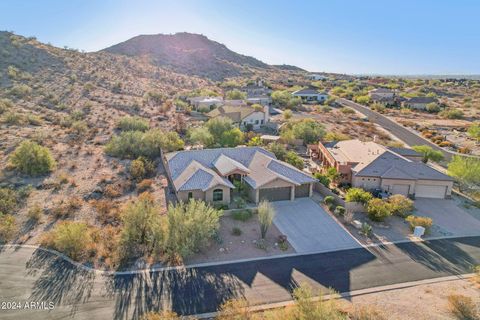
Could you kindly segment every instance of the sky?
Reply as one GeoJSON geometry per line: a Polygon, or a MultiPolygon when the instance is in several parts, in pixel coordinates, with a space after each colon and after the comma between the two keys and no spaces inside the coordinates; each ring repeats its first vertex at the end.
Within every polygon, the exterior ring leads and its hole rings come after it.
{"type": "Polygon", "coordinates": [[[180,0],[174,1],[150,0],[0,0],[0,30],[14,31],[18,35],[35,36],[38,40],[61,47],[65,46],[87,51],[97,51],[140,34],[188,32],[204,34],[211,39],[224,44],[233,51],[252,56],[270,64],[292,64],[312,71],[356,74],[421,75],[425,74],[480,74],[480,0],[362,0],[311,1],[303,0],[180,0]]]}

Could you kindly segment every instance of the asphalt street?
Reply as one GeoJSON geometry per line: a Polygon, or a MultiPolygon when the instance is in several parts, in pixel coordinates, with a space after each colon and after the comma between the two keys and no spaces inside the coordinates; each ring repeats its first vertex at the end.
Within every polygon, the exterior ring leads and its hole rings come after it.
{"type": "Polygon", "coordinates": [[[362,248],[325,253],[212,266],[113,276],[96,273],[79,268],[50,253],[31,248],[5,249],[0,253],[0,302],[16,302],[20,305],[33,302],[53,303],[54,308],[50,310],[29,309],[13,310],[0,309],[0,319],[136,319],[147,311],[168,307],[183,315],[215,311],[222,302],[233,298],[246,297],[252,305],[291,300],[291,290],[304,282],[315,288],[325,290],[332,288],[339,293],[379,286],[473,272],[471,267],[480,264],[480,237],[468,237],[411,243],[394,244],[366,249],[362,248]]]}

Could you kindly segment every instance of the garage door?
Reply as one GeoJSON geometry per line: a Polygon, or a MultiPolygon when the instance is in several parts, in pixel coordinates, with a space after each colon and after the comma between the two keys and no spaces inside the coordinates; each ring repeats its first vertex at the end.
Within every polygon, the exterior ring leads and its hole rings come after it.
{"type": "Polygon", "coordinates": [[[300,198],[309,197],[310,184],[304,184],[304,185],[296,186],[295,189],[295,198],[300,198]]]}
{"type": "Polygon", "coordinates": [[[393,194],[400,194],[406,196],[408,196],[409,190],[410,185],[400,184],[398,185],[393,185],[392,189],[390,192],[393,194]]]}
{"type": "Polygon", "coordinates": [[[437,198],[441,199],[445,198],[446,190],[447,186],[429,185],[423,185],[420,184],[416,185],[415,193],[415,197],[432,198],[437,198]]]}
{"type": "Polygon", "coordinates": [[[290,192],[291,188],[289,187],[282,187],[278,188],[272,188],[260,189],[259,192],[259,197],[260,201],[264,200],[273,201],[290,200],[290,192]]]}

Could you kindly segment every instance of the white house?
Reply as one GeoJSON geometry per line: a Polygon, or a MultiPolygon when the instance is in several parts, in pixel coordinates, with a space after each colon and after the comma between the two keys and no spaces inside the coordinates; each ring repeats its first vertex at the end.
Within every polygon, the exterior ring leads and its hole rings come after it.
{"type": "Polygon", "coordinates": [[[219,106],[224,104],[224,101],[222,97],[208,97],[201,96],[197,97],[193,97],[188,99],[194,110],[204,109],[208,109],[211,110],[219,106]]]}
{"type": "Polygon", "coordinates": [[[305,77],[307,77],[307,79],[317,81],[321,80],[325,80],[328,79],[326,76],[318,74],[309,74],[305,77]]]}
{"type": "Polygon", "coordinates": [[[255,96],[247,98],[247,102],[254,104],[267,105],[269,105],[272,101],[270,96],[266,95],[262,96],[255,96]]]}
{"type": "Polygon", "coordinates": [[[292,95],[296,97],[300,97],[304,102],[308,103],[312,102],[313,103],[318,102],[320,103],[326,101],[328,98],[328,94],[324,92],[321,92],[314,88],[306,88],[308,89],[304,89],[293,92],[292,95]]]}
{"type": "Polygon", "coordinates": [[[234,123],[238,125],[241,130],[246,130],[250,127],[254,130],[260,129],[260,127],[266,124],[269,120],[269,107],[265,106],[261,109],[254,108],[250,106],[221,106],[213,110],[206,115],[211,118],[222,117],[226,117],[231,119],[234,123]]]}
{"type": "Polygon", "coordinates": [[[395,94],[396,93],[392,90],[384,88],[375,88],[377,89],[370,90],[368,93],[370,97],[377,97],[387,99],[393,99],[395,94]]]}

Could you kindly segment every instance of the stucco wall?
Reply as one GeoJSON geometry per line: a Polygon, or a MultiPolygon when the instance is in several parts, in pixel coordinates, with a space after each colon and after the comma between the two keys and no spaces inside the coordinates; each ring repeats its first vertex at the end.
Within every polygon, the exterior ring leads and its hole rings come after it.
{"type": "MultiPolygon", "coordinates": [[[[191,191],[194,199],[201,200],[205,200],[205,192],[204,192],[200,190],[195,190],[191,191]]],[[[188,195],[189,191],[180,191],[177,193],[177,197],[179,201],[188,202],[188,195]]]]}
{"type": "Polygon", "coordinates": [[[260,126],[266,123],[265,114],[262,112],[253,112],[253,113],[243,119],[240,126],[241,128],[245,128],[246,127],[245,122],[252,125],[254,129],[256,129],[260,128],[260,126]],[[258,120],[258,124],[255,124],[255,121],[258,120]],[[261,122],[263,119],[264,123],[262,124],[261,122]]]}
{"type": "Polygon", "coordinates": [[[230,202],[230,188],[223,186],[216,186],[210,189],[205,192],[205,201],[208,202],[213,202],[213,190],[218,189],[222,189],[223,191],[223,199],[222,201],[218,201],[215,203],[220,203],[229,204],[230,202]]]}
{"type": "Polygon", "coordinates": [[[355,187],[363,188],[368,190],[371,189],[379,188],[381,184],[381,178],[375,177],[370,177],[354,176],[352,179],[352,186],[355,187]]]}
{"type": "Polygon", "coordinates": [[[261,189],[270,188],[287,187],[289,187],[294,186],[294,185],[290,183],[283,180],[277,178],[277,179],[274,180],[262,186],[261,189]]]}

